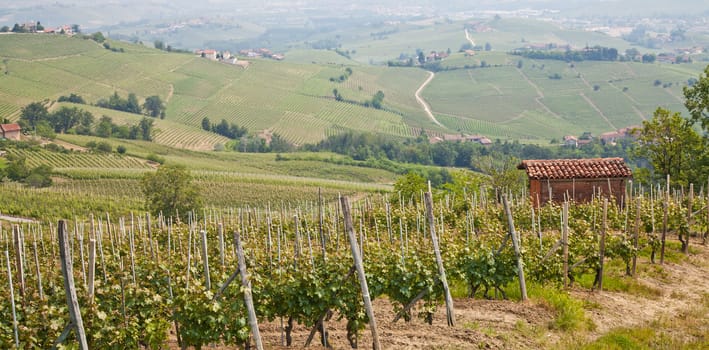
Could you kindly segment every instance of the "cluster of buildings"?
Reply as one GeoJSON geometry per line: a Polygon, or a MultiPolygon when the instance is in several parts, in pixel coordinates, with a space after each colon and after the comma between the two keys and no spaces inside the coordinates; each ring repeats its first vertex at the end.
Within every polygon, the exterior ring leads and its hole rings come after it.
{"type": "Polygon", "coordinates": [[[264,48],[260,48],[256,49],[247,49],[239,51],[239,54],[251,58],[258,58],[262,57],[265,58],[269,58],[280,61],[284,59],[285,57],[283,54],[275,53],[268,49],[264,48]]]}
{"type": "Polygon", "coordinates": [[[37,33],[60,34],[71,35],[75,34],[76,25],[63,25],[55,27],[46,27],[42,26],[40,22],[32,21],[20,24],[16,24],[12,29],[13,31],[27,33],[37,33]]]}
{"type": "Polygon", "coordinates": [[[446,141],[459,142],[474,142],[486,146],[490,145],[494,142],[487,137],[480,135],[471,135],[449,134],[444,134],[439,136],[433,136],[429,138],[429,142],[433,144],[440,142],[446,141]]]}
{"type": "MultiPolygon", "coordinates": [[[[244,66],[249,64],[247,61],[239,61],[236,55],[234,55],[229,51],[219,51],[211,49],[201,49],[195,51],[195,54],[202,57],[210,60],[223,62],[225,63],[244,66]]],[[[269,49],[263,48],[252,50],[242,50],[238,53],[244,57],[253,58],[257,58],[261,57],[268,58],[280,61],[285,58],[283,54],[272,53],[269,49]]]]}
{"type": "Polygon", "coordinates": [[[562,145],[569,147],[577,147],[592,143],[596,139],[603,143],[603,144],[614,145],[619,141],[623,139],[635,139],[637,136],[634,131],[640,127],[638,126],[631,126],[623,128],[614,131],[603,133],[597,137],[593,136],[589,131],[578,137],[571,135],[567,135],[563,137],[562,145]]]}

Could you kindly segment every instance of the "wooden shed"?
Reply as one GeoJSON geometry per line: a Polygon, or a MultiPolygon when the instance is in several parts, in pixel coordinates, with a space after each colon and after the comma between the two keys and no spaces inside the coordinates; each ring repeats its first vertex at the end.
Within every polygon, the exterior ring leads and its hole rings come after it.
{"type": "Polygon", "coordinates": [[[600,194],[607,197],[613,197],[620,203],[625,195],[627,182],[632,176],[632,172],[622,158],[595,158],[591,159],[565,159],[543,160],[526,160],[518,165],[518,169],[526,170],[529,179],[531,200],[534,206],[542,206],[551,200],[558,203],[563,202],[565,198],[579,202],[587,202],[591,200],[594,194],[600,194]]]}

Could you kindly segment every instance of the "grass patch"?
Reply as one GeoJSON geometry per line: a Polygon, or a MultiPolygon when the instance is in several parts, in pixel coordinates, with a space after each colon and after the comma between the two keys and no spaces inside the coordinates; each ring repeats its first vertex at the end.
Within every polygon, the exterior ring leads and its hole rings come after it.
{"type": "MultiPolygon", "coordinates": [[[[662,296],[662,290],[648,286],[640,282],[636,279],[630,276],[619,275],[611,272],[612,273],[604,273],[603,284],[603,290],[611,292],[621,292],[644,297],[652,299],[656,299],[662,296]]],[[[595,275],[591,274],[584,274],[578,280],[579,284],[586,288],[591,289],[595,275]]]]}
{"type": "MultiPolygon", "coordinates": [[[[548,324],[549,329],[565,331],[578,331],[591,330],[595,329],[595,325],[592,320],[586,317],[583,301],[574,298],[558,287],[554,285],[539,285],[535,283],[527,284],[527,293],[530,300],[556,313],[556,317],[548,324]]],[[[510,283],[505,290],[508,296],[512,299],[520,300],[519,284],[515,283],[510,283]]]]}
{"type": "Polygon", "coordinates": [[[621,329],[613,331],[601,337],[594,342],[581,347],[581,349],[591,350],[612,349],[621,349],[625,350],[638,349],[645,349],[648,347],[644,344],[648,344],[656,337],[655,330],[648,328],[639,328],[637,329],[621,329]]]}

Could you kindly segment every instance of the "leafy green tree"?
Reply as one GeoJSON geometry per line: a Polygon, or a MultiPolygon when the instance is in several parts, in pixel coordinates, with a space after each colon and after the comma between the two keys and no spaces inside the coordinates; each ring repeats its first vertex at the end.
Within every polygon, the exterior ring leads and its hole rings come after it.
{"type": "Polygon", "coordinates": [[[135,94],[133,93],[129,93],[127,100],[126,107],[126,111],[131,113],[140,114],[141,112],[141,107],[135,94]]]}
{"type": "Polygon", "coordinates": [[[24,127],[34,128],[39,121],[44,120],[48,118],[49,113],[46,107],[40,102],[33,102],[24,107],[21,112],[20,119],[21,121],[25,122],[24,127]]]}
{"type": "Polygon", "coordinates": [[[192,177],[190,173],[184,166],[176,165],[164,165],[159,167],[156,172],[150,172],[145,174],[141,181],[142,189],[145,199],[146,208],[152,213],[156,215],[161,212],[166,216],[176,216],[178,214],[184,218],[190,210],[199,209],[201,205],[201,201],[199,193],[196,186],[192,182],[192,177]]]}
{"type": "Polygon", "coordinates": [[[103,142],[98,142],[96,145],[96,150],[102,152],[108,153],[112,152],[112,146],[108,142],[102,141],[103,142]]]}
{"type": "Polygon", "coordinates": [[[212,128],[210,120],[208,117],[204,117],[201,123],[202,127],[202,129],[207,131],[211,131],[212,128]]]}
{"type": "Polygon", "coordinates": [[[98,43],[102,43],[106,40],[105,39],[104,35],[100,32],[96,32],[91,35],[91,39],[97,42],[98,43]]]}
{"type": "Polygon", "coordinates": [[[8,158],[8,163],[5,169],[8,178],[13,181],[21,181],[26,178],[29,174],[29,170],[26,164],[26,160],[24,157],[20,157],[9,155],[8,158]]]}
{"type": "Polygon", "coordinates": [[[100,137],[106,138],[110,138],[112,135],[114,126],[111,117],[105,115],[103,116],[102,116],[98,123],[96,127],[96,135],[100,137]]]}
{"type": "Polygon", "coordinates": [[[501,154],[494,154],[482,157],[476,161],[479,168],[482,172],[488,176],[485,182],[492,190],[498,201],[500,201],[503,194],[509,192],[516,193],[520,193],[525,186],[526,180],[524,173],[517,169],[520,160],[515,157],[505,156],[501,154]]]}
{"type": "Polygon", "coordinates": [[[29,174],[24,180],[27,185],[31,187],[48,187],[52,185],[53,181],[51,178],[53,171],[52,167],[48,165],[41,165],[32,169],[29,174]]]}
{"type": "Polygon", "coordinates": [[[407,201],[411,199],[416,203],[420,199],[419,197],[420,193],[428,191],[427,181],[422,176],[414,172],[408,172],[408,173],[398,178],[394,185],[394,191],[401,194],[401,198],[407,201]]]}
{"type": "Polygon", "coordinates": [[[635,156],[646,157],[653,166],[653,175],[656,180],[662,180],[669,174],[673,184],[686,185],[690,182],[703,180],[698,178],[699,163],[705,154],[701,137],[694,129],[691,121],[682,117],[679,112],[672,113],[671,111],[659,107],[651,120],[643,121],[642,128],[636,131],[638,138],[638,146],[635,152],[635,156]]]}
{"type": "Polygon", "coordinates": [[[68,96],[60,96],[57,101],[60,102],[68,102],[80,104],[86,104],[85,100],[81,96],[74,93],[72,93],[68,96]]]}
{"type": "Polygon", "coordinates": [[[696,78],[691,86],[684,87],[685,105],[689,112],[693,121],[700,123],[705,132],[709,130],[709,64],[705,69],[703,74],[700,74],[698,81],[696,78]]]}
{"type": "Polygon", "coordinates": [[[156,118],[160,116],[163,120],[165,115],[165,106],[159,96],[155,95],[146,98],[144,103],[143,108],[149,116],[156,118]]]}
{"type": "Polygon", "coordinates": [[[150,141],[152,140],[152,136],[153,120],[146,118],[142,118],[139,124],[140,135],[141,139],[146,141],[150,141]]]}
{"type": "Polygon", "coordinates": [[[154,43],[154,47],[159,50],[165,50],[165,45],[163,41],[159,40],[155,40],[154,43]]]}
{"type": "Polygon", "coordinates": [[[5,25],[0,28],[0,32],[5,33],[10,31],[10,28],[6,25],[5,25]]]}

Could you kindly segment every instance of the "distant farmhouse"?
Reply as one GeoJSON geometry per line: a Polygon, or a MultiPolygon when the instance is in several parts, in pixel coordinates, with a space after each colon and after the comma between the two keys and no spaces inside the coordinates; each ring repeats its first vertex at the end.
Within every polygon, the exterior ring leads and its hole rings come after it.
{"type": "Polygon", "coordinates": [[[21,137],[21,129],[20,125],[15,123],[16,124],[0,124],[0,138],[10,140],[19,141],[21,137]]]}
{"type": "Polygon", "coordinates": [[[518,165],[518,169],[525,170],[529,179],[529,192],[534,206],[542,206],[549,202],[562,202],[566,199],[578,202],[590,202],[595,194],[610,198],[615,198],[618,203],[623,201],[626,190],[627,181],[632,177],[632,172],[622,158],[595,158],[593,159],[566,159],[544,160],[526,160],[518,165]]]}

